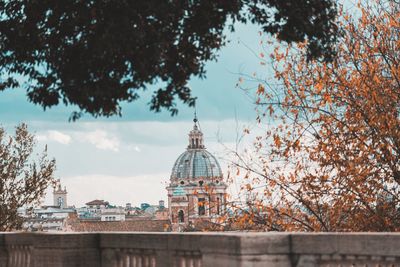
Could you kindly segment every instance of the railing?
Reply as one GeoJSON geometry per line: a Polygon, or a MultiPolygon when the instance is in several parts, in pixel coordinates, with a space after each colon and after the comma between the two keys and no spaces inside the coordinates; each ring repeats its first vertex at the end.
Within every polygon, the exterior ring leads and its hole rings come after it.
{"type": "Polygon", "coordinates": [[[241,267],[262,267],[276,266],[280,267],[353,266],[400,266],[400,234],[392,233],[330,233],[326,234],[294,233],[62,233],[58,234],[34,233],[0,233],[0,267],[11,267],[158,267],[211,267],[218,266],[241,267]]]}

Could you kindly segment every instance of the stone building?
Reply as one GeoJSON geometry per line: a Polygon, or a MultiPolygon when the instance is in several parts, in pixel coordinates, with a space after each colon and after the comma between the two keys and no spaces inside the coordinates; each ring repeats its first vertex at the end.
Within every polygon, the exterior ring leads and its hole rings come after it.
{"type": "MultiPolygon", "coordinates": [[[[102,214],[106,211],[111,211],[109,202],[102,200],[95,199],[85,204],[85,207],[78,208],[77,211],[78,217],[81,219],[96,220],[100,220],[102,216],[102,214]]],[[[120,209],[124,210],[123,208],[120,209]]]]}
{"type": "Polygon", "coordinates": [[[125,218],[125,213],[124,209],[118,208],[112,208],[110,209],[102,210],[101,214],[100,215],[100,221],[125,221],[126,217],[125,218]]]}
{"type": "Polygon", "coordinates": [[[67,204],[67,192],[66,188],[62,189],[60,180],[58,179],[53,191],[53,204],[55,207],[59,207],[60,209],[64,209],[68,207],[67,204]]]}
{"type": "Polygon", "coordinates": [[[195,115],[193,128],[189,133],[189,144],[185,152],[180,155],[176,161],[173,167],[169,186],[167,187],[168,193],[168,199],[169,217],[173,231],[180,231],[190,227],[196,228],[196,225],[205,221],[213,221],[222,215],[225,209],[226,193],[227,185],[224,183],[221,168],[216,158],[206,150],[203,138],[203,134],[199,126],[197,119],[195,115]]]}

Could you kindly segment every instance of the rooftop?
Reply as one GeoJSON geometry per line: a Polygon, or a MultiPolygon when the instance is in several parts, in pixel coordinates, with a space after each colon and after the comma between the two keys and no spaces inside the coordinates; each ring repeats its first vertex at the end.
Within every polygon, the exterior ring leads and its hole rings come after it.
{"type": "Polygon", "coordinates": [[[109,203],[103,200],[95,200],[91,201],[85,204],[88,205],[108,205],[109,203]]]}

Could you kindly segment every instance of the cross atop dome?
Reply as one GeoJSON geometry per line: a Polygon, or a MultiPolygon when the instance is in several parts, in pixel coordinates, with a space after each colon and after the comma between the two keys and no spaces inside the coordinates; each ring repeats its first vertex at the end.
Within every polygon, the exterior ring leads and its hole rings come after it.
{"type": "Polygon", "coordinates": [[[194,115],[194,119],[193,120],[195,124],[197,123],[198,119],[197,118],[197,114],[195,109],[194,115]]]}
{"type": "Polygon", "coordinates": [[[190,131],[189,136],[189,142],[188,149],[205,149],[205,147],[203,143],[203,133],[199,129],[197,115],[195,110],[193,122],[194,122],[193,130],[190,131]]]}
{"type": "Polygon", "coordinates": [[[200,129],[199,128],[198,123],[197,125],[198,122],[196,109],[194,112],[194,120],[193,118],[194,125],[193,129],[196,130],[200,129]]]}

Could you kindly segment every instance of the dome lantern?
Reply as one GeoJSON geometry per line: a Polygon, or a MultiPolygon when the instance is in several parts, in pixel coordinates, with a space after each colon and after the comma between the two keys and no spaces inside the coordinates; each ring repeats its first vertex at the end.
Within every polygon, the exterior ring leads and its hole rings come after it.
{"type": "Polygon", "coordinates": [[[193,121],[194,123],[193,130],[190,131],[189,136],[189,142],[188,149],[203,149],[205,148],[203,142],[203,134],[199,128],[198,123],[198,121],[196,113],[195,114],[193,121]]]}

